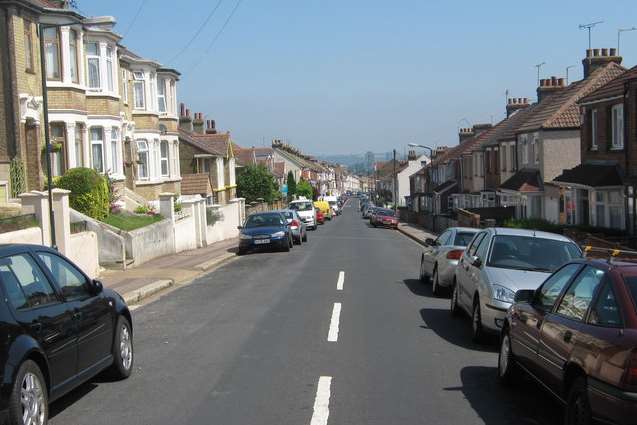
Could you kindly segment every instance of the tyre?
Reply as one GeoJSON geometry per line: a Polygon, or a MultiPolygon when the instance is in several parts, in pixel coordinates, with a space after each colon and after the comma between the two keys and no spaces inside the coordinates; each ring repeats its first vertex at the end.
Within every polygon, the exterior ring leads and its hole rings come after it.
{"type": "Polygon", "coordinates": [[[10,396],[8,408],[8,424],[13,425],[22,425],[27,424],[42,425],[47,423],[48,419],[48,392],[42,372],[37,364],[31,360],[26,360],[19,368],[10,396]]]}
{"type": "Polygon", "coordinates": [[[514,383],[517,373],[517,367],[515,363],[515,359],[513,354],[509,329],[505,327],[502,332],[498,361],[498,381],[503,385],[508,386],[514,383]]]}
{"type": "Polygon", "coordinates": [[[291,248],[292,245],[290,241],[286,242],[288,243],[284,243],[281,250],[284,252],[289,252],[291,248]]]}
{"type": "Polygon", "coordinates": [[[458,291],[459,291],[457,283],[454,281],[450,303],[450,312],[452,316],[457,317],[460,315],[460,308],[458,304],[458,298],[459,294],[458,291]]]}
{"type": "Polygon", "coordinates": [[[565,425],[588,425],[592,424],[592,412],[589,400],[586,379],[582,376],[578,376],[573,382],[570,387],[567,398],[567,402],[565,412],[565,425]]]}
{"type": "Polygon", "coordinates": [[[419,278],[421,282],[426,283],[427,283],[428,279],[428,277],[426,273],[425,274],[424,263],[424,259],[421,255],[420,270],[420,274],[419,278]]]}
{"type": "Polygon", "coordinates": [[[299,236],[297,240],[297,238],[293,238],[293,244],[297,245],[301,245],[302,243],[302,239],[300,235],[299,236]]]}
{"type": "Polygon", "coordinates": [[[241,256],[246,254],[246,249],[240,248],[239,248],[237,252],[237,255],[241,256]]]}
{"type": "Polygon", "coordinates": [[[472,338],[474,342],[478,343],[483,340],[484,334],[482,323],[480,303],[477,298],[474,302],[472,317],[472,338]]]}
{"type": "Polygon", "coordinates": [[[128,378],[132,371],[134,359],[133,340],[131,325],[124,316],[120,316],[117,322],[117,326],[115,331],[115,335],[113,351],[113,363],[108,372],[111,377],[119,380],[128,378]]]}
{"type": "Polygon", "coordinates": [[[436,296],[440,296],[442,291],[441,289],[442,289],[439,284],[439,278],[437,268],[437,264],[434,268],[433,275],[431,280],[432,282],[432,293],[436,296]]]}
{"type": "Polygon", "coordinates": [[[303,236],[302,240],[303,242],[307,242],[308,240],[308,238],[307,231],[306,231],[303,236]]]}

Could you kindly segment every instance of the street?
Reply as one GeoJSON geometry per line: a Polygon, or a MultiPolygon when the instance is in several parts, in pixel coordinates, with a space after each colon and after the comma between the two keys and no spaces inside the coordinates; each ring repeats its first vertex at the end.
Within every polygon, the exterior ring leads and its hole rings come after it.
{"type": "Polygon", "coordinates": [[[210,424],[235,425],[364,424],[368,425],[413,424],[557,424],[562,422],[560,405],[529,379],[507,391],[496,383],[497,343],[473,345],[468,318],[454,319],[449,315],[449,299],[433,297],[429,287],[417,280],[421,246],[394,230],[373,228],[360,218],[355,199],[349,201],[342,215],[309,234],[309,243],[294,247],[290,253],[256,253],[242,257],[184,287],[134,311],[136,357],[133,374],[127,381],[109,382],[98,377],[51,405],[51,424],[210,424]]]}

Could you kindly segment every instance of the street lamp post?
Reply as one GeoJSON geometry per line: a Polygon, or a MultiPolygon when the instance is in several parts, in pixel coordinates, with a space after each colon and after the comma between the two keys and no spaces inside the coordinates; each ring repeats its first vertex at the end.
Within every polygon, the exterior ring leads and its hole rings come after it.
{"type": "Polygon", "coordinates": [[[425,145],[422,145],[414,143],[409,143],[408,146],[411,147],[415,147],[427,149],[430,151],[430,159],[432,159],[434,155],[434,151],[433,148],[430,147],[425,145]]]}

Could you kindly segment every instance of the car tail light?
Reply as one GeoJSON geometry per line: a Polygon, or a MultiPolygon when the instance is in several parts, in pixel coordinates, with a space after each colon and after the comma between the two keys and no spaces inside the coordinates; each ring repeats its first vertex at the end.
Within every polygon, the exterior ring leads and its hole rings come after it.
{"type": "Polygon", "coordinates": [[[300,225],[299,221],[295,219],[293,219],[290,224],[291,228],[298,228],[300,225]]]}
{"type": "Polygon", "coordinates": [[[633,350],[630,355],[630,357],[627,362],[627,366],[624,373],[623,380],[622,378],[623,383],[627,388],[632,390],[637,389],[637,351],[633,350]]]}
{"type": "Polygon", "coordinates": [[[461,257],[463,253],[463,250],[452,250],[448,252],[446,258],[452,260],[459,260],[461,257]]]}

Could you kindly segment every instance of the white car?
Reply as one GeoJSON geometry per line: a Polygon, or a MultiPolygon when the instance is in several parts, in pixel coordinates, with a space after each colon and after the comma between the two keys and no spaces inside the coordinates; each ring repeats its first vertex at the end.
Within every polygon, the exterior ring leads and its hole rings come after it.
{"type": "Polygon", "coordinates": [[[305,224],[308,229],[316,230],[318,225],[316,215],[316,210],[311,200],[303,199],[299,199],[289,203],[288,209],[297,211],[298,214],[305,224]]]}
{"type": "Polygon", "coordinates": [[[462,309],[472,317],[473,339],[479,342],[485,332],[495,333],[500,332],[508,309],[514,301],[516,291],[525,289],[536,290],[550,274],[565,263],[582,256],[581,250],[571,239],[557,234],[531,230],[506,228],[486,228],[477,233],[464,252],[456,268],[450,308],[453,315],[457,315],[462,309]]]}

